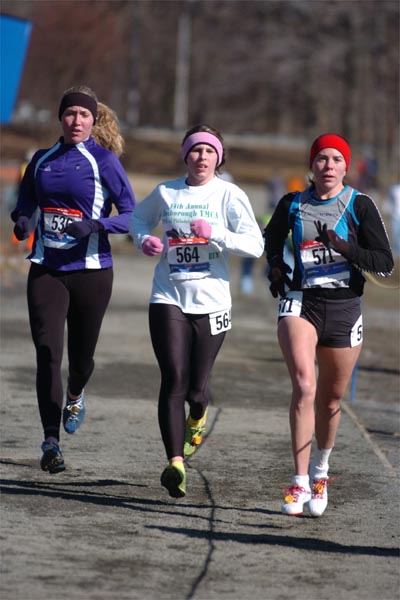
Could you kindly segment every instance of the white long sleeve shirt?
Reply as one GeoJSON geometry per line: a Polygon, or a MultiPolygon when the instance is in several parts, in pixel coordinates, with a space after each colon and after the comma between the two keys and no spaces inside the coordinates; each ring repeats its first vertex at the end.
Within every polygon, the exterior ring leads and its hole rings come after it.
{"type": "Polygon", "coordinates": [[[155,270],[150,302],[178,305],[184,313],[207,314],[232,307],[229,283],[229,256],[231,252],[241,256],[260,257],[265,249],[260,227],[257,223],[247,195],[236,185],[215,176],[208,184],[197,186],[189,186],[186,182],[186,177],[159,184],[136,208],[132,215],[130,231],[136,245],[140,249],[143,242],[160,223],[162,227],[162,241],[165,246],[155,270]],[[212,226],[211,239],[194,238],[190,231],[190,223],[196,219],[204,219],[212,226]]]}

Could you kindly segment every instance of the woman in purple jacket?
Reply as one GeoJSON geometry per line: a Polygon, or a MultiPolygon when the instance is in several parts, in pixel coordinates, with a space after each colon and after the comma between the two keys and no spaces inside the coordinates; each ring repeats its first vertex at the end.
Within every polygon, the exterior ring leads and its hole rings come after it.
{"type": "Polygon", "coordinates": [[[112,257],[108,233],[128,233],[131,214],[135,205],[135,197],[125,172],[117,156],[121,144],[106,148],[96,142],[94,137],[98,106],[95,93],[86,86],[76,86],[66,91],[61,98],[58,116],[62,125],[63,135],[52,148],[37,150],[28,166],[22,181],[16,208],[11,214],[17,239],[24,240],[29,235],[31,219],[37,213],[38,217],[32,251],[28,258],[31,262],[27,291],[30,325],[37,358],[37,374],[36,383],[39,408],[44,434],[42,448],[41,469],[55,474],[66,469],[59,445],[61,414],[65,431],[72,434],[81,426],[85,413],[85,387],[94,369],[94,354],[103,318],[111,296],[113,278],[112,257]],[[65,321],[68,329],[68,385],[64,410],[61,368],[64,343],[65,321]],[[118,214],[111,216],[112,204],[116,207],[118,214]]]}

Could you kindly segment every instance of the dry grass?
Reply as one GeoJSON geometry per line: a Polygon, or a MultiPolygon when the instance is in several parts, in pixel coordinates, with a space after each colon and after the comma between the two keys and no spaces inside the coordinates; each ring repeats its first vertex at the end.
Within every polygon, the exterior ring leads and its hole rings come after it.
{"type": "MultiPolygon", "coordinates": [[[[233,142],[227,143],[227,158],[226,169],[239,181],[256,184],[264,184],[271,176],[279,174],[283,177],[297,176],[304,177],[306,169],[306,157],[300,149],[291,149],[265,145],[256,147],[241,145],[240,136],[233,142]]],[[[121,160],[127,171],[143,175],[156,175],[163,174],[162,178],[171,178],[182,174],[182,161],[180,157],[180,138],[175,134],[171,134],[171,138],[166,137],[165,132],[158,135],[156,130],[151,138],[133,135],[126,138],[125,152],[121,160]]],[[[3,163],[12,162],[18,164],[25,160],[26,153],[33,149],[47,147],[54,143],[59,133],[47,131],[32,134],[10,127],[2,127],[0,131],[1,135],[1,154],[3,163]]]]}

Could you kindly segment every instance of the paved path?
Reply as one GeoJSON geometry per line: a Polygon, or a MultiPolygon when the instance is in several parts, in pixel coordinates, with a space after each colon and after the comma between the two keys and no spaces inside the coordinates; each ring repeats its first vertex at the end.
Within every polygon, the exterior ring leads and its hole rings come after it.
{"type": "MultiPolygon", "coordinates": [[[[390,327],[382,317],[388,341],[385,348],[382,344],[375,374],[361,368],[357,402],[351,406],[346,400],[335,451],[331,461],[333,481],[328,509],[322,518],[291,518],[280,515],[281,492],[288,482],[292,467],[287,413],[290,390],[287,374],[275,337],[275,305],[268,297],[258,274],[256,296],[242,297],[237,294],[237,274],[234,270],[234,325],[219,356],[212,380],[213,397],[206,442],[188,464],[188,494],[183,500],[173,501],[158,483],[165,461],[157,424],[156,404],[159,376],[148,336],[147,307],[153,261],[127,249],[116,254],[114,295],[104,323],[96,359],[96,369],[88,389],[87,419],[75,436],[62,435],[61,444],[68,470],[53,477],[40,471],[38,464],[41,435],[34,391],[34,357],[28,326],[24,294],[25,274],[20,264],[3,276],[1,372],[1,461],[2,489],[1,514],[1,600],[124,600],[285,600],[292,597],[301,600],[395,600],[399,589],[399,539],[398,438],[374,434],[372,430],[390,431],[395,413],[396,371],[390,327]],[[362,402],[367,391],[378,385],[387,391],[380,411],[370,398],[368,428],[363,420],[362,402]]],[[[375,339],[364,347],[366,361],[375,354],[375,339]]]]}

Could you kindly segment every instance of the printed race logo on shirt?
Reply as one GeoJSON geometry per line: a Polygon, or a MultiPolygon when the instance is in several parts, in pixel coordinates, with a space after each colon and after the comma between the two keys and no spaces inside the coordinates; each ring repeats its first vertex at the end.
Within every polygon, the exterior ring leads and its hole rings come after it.
{"type": "Polygon", "coordinates": [[[314,240],[310,240],[300,244],[300,254],[304,272],[302,286],[303,288],[320,287],[347,287],[350,277],[350,268],[346,259],[330,247],[329,249],[323,244],[314,240]]]}
{"type": "Polygon", "coordinates": [[[209,250],[209,243],[207,239],[203,238],[190,238],[178,237],[178,238],[168,238],[168,261],[170,268],[170,279],[194,279],[203,278],[210,275],[209,250]]]}
{"type": "Polygon", "coordinates": [[[77,244],[79,240],[62,232],[65,227],[74,222],[82,221],[83,214],[80,210],[65,208],[49,208],[43,208],[44,224],[43,242],[45,246],[62,249],[67,249],[77,244]]]}

